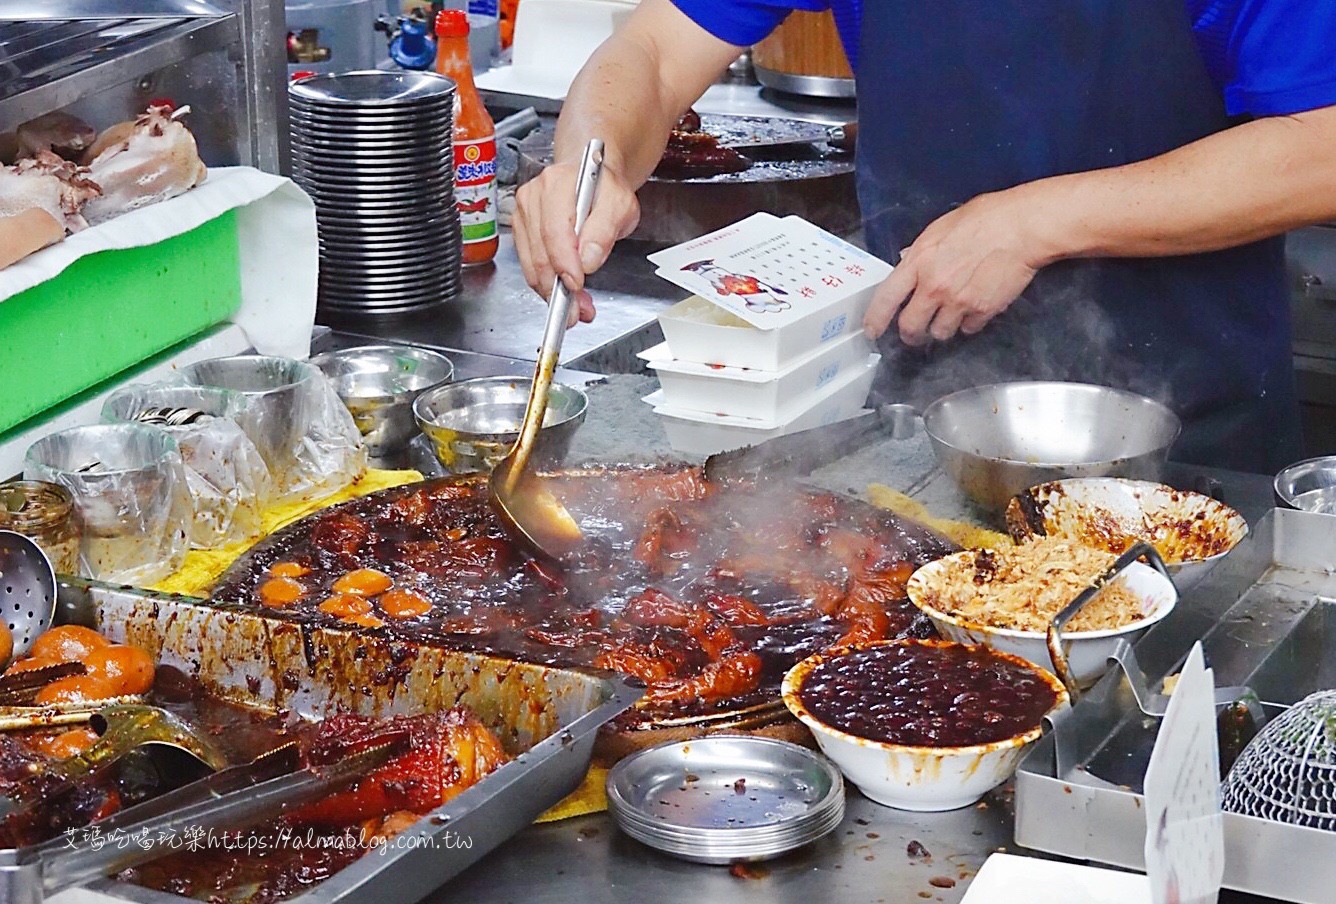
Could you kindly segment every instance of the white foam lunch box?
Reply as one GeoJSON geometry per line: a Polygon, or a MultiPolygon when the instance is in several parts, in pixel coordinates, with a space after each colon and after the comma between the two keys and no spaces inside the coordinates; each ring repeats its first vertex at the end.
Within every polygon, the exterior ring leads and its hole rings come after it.
{"type": "Polygon", "coordinates": [[[673,359],[710,366],[733,367],[778,372],[825,346],[862,330],[862,319],[871,298],[851,296],[842,302],[776,329],[763,331],[698,296],[693,296],[666,309],[657,317],[673,359]]]}
{"type": "Polygon", "coordinates": [[[873,350],[871,342],[859,331],[824,345],[778,372],[680,361],[673,358],[666,342],[638,354],[657,373],[666,406],[676,409],[778,422],[785,422],[810,407],[819,392],[853,369],[862,369],[873,350]]]}
{"type": "Polygon", "coordinates": [[[703,456],[753,445],[787,434],[823,426],[851,417],[863,410],[880,358],[874,354],[868,356],[862,366],[851,368],[816,394],[807,408],[796,413],[787,420],[768,420],[698,412],[668,405],[662,389],[644,397],[662,420],[670,445],[681,454],[703,456]]]}
{"type": "Polygon", "coordinates": [[[862,328],[862,319],[877,288],[891,272],[891,265],[797,217],[779,217],[762,212],[723,229],[648,256],[658,275],[693,294],[658,316],[672,358],[680,362],[781,372],[862,328]]]}

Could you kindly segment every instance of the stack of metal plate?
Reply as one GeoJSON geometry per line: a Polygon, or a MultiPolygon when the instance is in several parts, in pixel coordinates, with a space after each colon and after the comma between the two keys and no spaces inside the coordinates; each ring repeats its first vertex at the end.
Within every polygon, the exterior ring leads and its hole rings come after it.
{"type": "Polygon", "coordinates": [[[607,782],[608,809],[623,832],[647,845],[689,861],[716,864],[771,859],[833,832],[843,819],[845,799],[841,774],[827,759],[798,745],[762,737],[720,735],[649,748],[624,759],[611,770],[607,782]]]}
{"type": "Polygon", "coordinates": [[[315,200],[321,256],[319,296],[321,307],[347,311],[402,311],[452,299],[460,289],[461,250],[459,217],[453,199],[453,81],[435,73],[363,71],[312,76],[292,83],[289,88],[293,179],[315,200]]]}

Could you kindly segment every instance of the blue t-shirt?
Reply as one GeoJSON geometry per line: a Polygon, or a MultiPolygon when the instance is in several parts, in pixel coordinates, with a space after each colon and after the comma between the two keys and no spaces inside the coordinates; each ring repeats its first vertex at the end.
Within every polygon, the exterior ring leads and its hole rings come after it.
{"type": "MultiPolygon", "coordinates": [[[[1336,104],[1336,13],[1331,0],[1183,0],[1209,73],[1223,91],[1228,114],[1261,116],[1289,114],[1336,104]]],[[[756,43],[776,27],[791,10],[833,10],[842,39],[856,72],[862,0],[671,0],[679,9],[716,37],[741,47],[756,43]]]]}

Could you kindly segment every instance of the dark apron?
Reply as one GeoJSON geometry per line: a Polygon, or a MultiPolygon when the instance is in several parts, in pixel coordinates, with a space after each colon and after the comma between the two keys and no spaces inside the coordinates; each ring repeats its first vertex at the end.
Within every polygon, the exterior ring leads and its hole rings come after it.
{"type": "MultiPolygon", "coordinates": [[[[936,217],[979,194],[1053,175],[1109,167],[1153,157],[1229,126],[1218,87],[1211,82],[1195,44],[1182,0],[878,0],[864,4],[859,70],[859,189],[870,249],[892,261],[936,217]]],[[[893,327],[880,343],[886,360],[880,387],[889,395],[919,405],[963,387],[1017,379],[1073,380],[1121,387],[1165,401],[1184,419],[1184,432],[1172,456],[1179,461],[1271,473],[1300,456],[1283,238],[1221,252],[1161,259],[1066,261],[1043,270],[1020,299],[979,334],[916,350],[901,345],[893,327]]]]}

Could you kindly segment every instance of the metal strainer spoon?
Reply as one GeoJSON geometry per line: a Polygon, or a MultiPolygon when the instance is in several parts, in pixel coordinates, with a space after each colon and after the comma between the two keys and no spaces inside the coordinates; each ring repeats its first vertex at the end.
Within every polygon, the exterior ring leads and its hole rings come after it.
{"type": "Polygon", "coordinates": [[[0,618],[9,628],[13,644],[11,659],[29,653],[36,638],[52,626],[57,594],[55,574],[49,559],[35,542],[23,534],[0,530],[0,618]]]}

